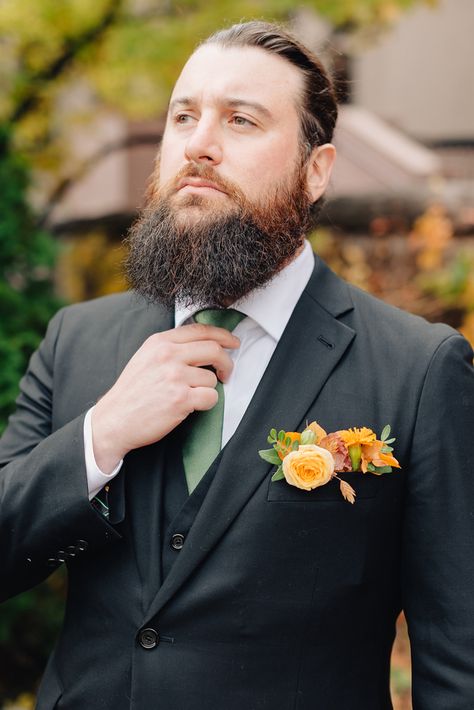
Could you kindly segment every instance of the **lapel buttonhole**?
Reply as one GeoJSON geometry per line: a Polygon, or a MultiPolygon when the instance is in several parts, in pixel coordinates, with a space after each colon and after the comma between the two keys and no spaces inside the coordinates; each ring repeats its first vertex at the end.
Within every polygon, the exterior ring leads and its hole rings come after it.
{"type": "Polygon", "coordinates": [[[335,348],[335,344],[326,339],[323,335],[319,335],[318,337],[317,335],[317,340],[319,341],[329,349],[331,349],[331,350],[335,348]]]}

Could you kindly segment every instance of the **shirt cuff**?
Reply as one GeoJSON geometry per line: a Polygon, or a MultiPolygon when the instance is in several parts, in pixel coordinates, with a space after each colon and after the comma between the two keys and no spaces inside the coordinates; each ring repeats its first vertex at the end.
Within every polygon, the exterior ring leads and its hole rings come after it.
{"type": "Polygon", "coordinates": [[[91,418],[93,407],[87,411],[84,421],[84,448],[89,501],[108,483],[115,477],[122,467],[123,459],[119,461],[117,465],[110,474],[106,474],[99,469],[96,462],[93,449],[92,428],[91,418]]]}

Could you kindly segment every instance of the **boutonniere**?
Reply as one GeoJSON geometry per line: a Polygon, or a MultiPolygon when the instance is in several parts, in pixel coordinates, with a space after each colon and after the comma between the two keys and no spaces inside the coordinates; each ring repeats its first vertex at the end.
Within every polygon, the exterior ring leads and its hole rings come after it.
{"type": "Polygon", "coordinates": [[[326,484],[334,478],[338,479],[342,497],[353,505],[355,501],[356,493],[350,484],[339,477],[338,473],[357,471],[379,475],[393,471],[391,467],[400,468],[398,461],[392,454],[393,450],[391,445],[396,439],[390,437],[391,429],[389,425],[385,426],[378,440],[374,431],[366,427],[343,430],[328,434],[317,422],[311,422],[302,433],[271,430],[267,440],[273,448],[259,451],[259,455],[266,461],[278,467],[272,478],[272,482],[284,479],[291,485],[307,491],[326,484]]]}

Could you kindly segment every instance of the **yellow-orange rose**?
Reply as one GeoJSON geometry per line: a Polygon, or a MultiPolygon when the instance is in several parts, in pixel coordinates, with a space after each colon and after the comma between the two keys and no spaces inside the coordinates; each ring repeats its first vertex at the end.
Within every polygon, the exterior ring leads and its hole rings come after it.
{"type": "Polygon", "coordinates": [[[301,445],[298,450],[290,453],[284,458],[282,464],[283,472],[287,482],[291,485],[304,490],[311,490],[327,483],[333,476],[335,464],[332,454],[327,450],[313,444],[301,445]]]}

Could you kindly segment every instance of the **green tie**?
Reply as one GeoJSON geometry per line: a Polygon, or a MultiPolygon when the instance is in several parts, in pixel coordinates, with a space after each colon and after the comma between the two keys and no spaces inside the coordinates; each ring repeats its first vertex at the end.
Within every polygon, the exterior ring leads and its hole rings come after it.
{"type": "MultiPolygon", "coordinates": [[[[216,388],[218,395],[218,402],[211,410],[196,412],[193,416],[193,421],[183,445],[183,461],[189,493],[193,491],[221,449],[224,408],[224,395],[223,384],[218,381],[216,388]]],[[[232,309],[206,309],[196,313],[194,317],[195,321],[202,324],[218,326],[232,331],[246,315],[232,309]]]]}

